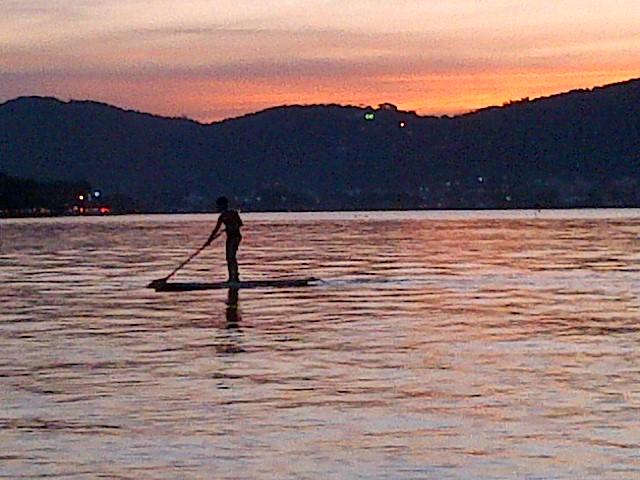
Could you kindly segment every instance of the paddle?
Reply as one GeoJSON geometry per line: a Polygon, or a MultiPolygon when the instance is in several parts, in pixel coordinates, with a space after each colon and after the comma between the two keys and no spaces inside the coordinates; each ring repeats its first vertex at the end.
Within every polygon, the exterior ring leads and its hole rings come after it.
{"type": "MultiPolygon", "coordinates": [[[[174,275],[182,268],[194,258],[207,247],[210,242],[208,242],[201,247],[197,250],[177,267],[168,275],[166,277],[154,280],[150,282],[147,286],[149,288],[157,288],[163,285],[174,275]]],[[[212,241],[216,238],[220,236],[224,231],[219,232],[216,236],[211,239],[212,241]]]]}

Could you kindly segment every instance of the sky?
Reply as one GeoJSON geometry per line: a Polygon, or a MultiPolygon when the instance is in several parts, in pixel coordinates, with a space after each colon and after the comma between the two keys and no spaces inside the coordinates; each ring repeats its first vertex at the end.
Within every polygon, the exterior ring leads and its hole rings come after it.
{"type": "Polygon", "coordinates": [[[327,103],[373,106],[386,101],[421,114],[455,114],[526,97],[535,97],[640,77],[640,1],[632,0],[139,0],[0,0],[0,102],[24,95],[55,96],[62,99],[89,99],[152,113],[212,121],[253,112],[276,105],[327,103]]]}

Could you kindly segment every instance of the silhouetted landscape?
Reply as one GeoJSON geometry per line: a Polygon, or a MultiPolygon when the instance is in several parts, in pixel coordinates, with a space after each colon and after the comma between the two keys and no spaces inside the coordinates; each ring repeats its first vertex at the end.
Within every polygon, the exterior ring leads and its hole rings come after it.
{"type": "Polygon", "coordinates": [[[53,98],[22,97],[0,105],[0,170],[5,174],[0,183],[0,209],[27,208],[36,203],[64,210],[81,189],[96,188],[121,201],[121,211],[211,211],[217,195],[226,194],[245,210],[443,209],[615,207],[640,207],[640,79],[602,87],[576,91],[534,100],[524,99],[454,117],[423,117],[386,103],[373,108],[333,105],[283,106],[209,125],[182,118],[159,117],[89,101],[64,102],[53,98]]]}

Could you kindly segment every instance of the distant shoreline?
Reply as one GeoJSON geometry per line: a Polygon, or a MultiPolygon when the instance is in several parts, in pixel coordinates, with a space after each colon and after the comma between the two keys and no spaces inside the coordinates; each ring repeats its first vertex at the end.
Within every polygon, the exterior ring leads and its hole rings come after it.
{"type": "MultiPolygon", "coordinates": [[[[242,214],[261,215],[277,214],[276,215],[296,214],[311,215],[316,214],[320,215],[327,214],[388,214],[397,213],[401,214],[420,213],[466,213],[488,213],[533,212],[537,213],[546,212],[615,211],[632,211],[637,209],[640,215],[640,206],[620,207],[599,207],[581,206],[583,207],[539,208],[497,208],[455,209],[448,208],[436,209],[379,209],[365,210],[361,209],[323,210],[241,210],[242,214]]],[[[138,212],[118,213],[103,215],[16,215],[12,216],[0,215],[0,219],[59,219],[63,218],[78,219],[117,218],[139,216],[184,216],[203,215],[214,216],[219,213],[215,211],[204,212],[200,211],[184,212],[138,212]]]]}

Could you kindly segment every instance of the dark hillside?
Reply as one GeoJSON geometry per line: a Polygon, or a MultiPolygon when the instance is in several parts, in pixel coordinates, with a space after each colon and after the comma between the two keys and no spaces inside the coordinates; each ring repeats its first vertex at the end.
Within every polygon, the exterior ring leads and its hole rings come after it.
{"type": "Polygon", "coordinates": [[[151,210],[196,210],[207,208],[221,191],[237,197],[246,207],[260,209],[288,208],[305,209],[336,208],[475,208],[609,206],[640,206],[640,79],[588,90],[580,90],[535,100],[524,100],[452,118],[421,117],[413,113],[399,111],[389,104],[368,108],[327,105],[280,107],[208,125],[186,120],[159,117],[92,102],[62,102],[52,98],[24,97],[0,105],[0,170],[12,175],[40,180],[85,180],[106,191],[123,193],[139,199],[151,210]]]}

